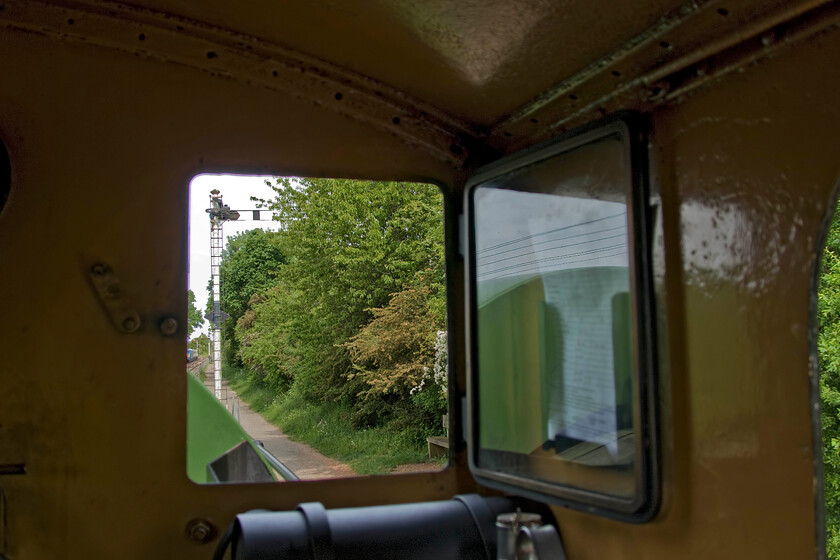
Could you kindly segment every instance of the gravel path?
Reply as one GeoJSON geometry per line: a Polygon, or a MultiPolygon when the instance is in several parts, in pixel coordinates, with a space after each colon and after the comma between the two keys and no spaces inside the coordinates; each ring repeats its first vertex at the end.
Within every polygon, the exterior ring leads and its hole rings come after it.
{"type": "MultiPolygon", "coordinates": [[[[226,380],[222,378],[222,401],[239,421],[244,430],[254,439],[262,441],[264,447],[283,463],[302,480],[312,480],[356,476],[355,472],[347,465],[325,456],[307,445],[292,441],[277,428],[264,419],[261,415],[251,410],[246,403],[242,402],[228,385],[226,380]]],[[[212,365],[207,365],[205,385],[213,392],[214,378],[212,365]]]]}

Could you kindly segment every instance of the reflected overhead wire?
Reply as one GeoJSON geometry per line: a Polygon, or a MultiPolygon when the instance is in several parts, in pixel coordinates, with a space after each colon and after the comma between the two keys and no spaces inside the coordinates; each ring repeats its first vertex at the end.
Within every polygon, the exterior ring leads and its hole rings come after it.
{"type": "Polygon", "coordinates": [[[476,253],[484,253],[499,248],[507,246],[540,236],[547,235],[594,223],[605,221],[617,217],[626,216],[626,211],[618,214],[594,219],[541,232],[525,236],[480,249],[476,253]]]}

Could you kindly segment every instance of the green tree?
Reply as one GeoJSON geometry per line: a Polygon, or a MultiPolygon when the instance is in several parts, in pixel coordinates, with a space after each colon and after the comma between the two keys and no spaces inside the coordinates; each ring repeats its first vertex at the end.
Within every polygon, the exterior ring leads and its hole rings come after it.
{"type": "Polygon", "coordinates": [[[220,272],[221,279],[220,294],[221,309],[231,317],[222,324],[226,355],[230,360],[239,361],[238,355],[240,342],[236,334],[235,326],[246,311],[251,297],[276,285],[280,270],[287,261],[280,244],[280,233],[273,231],[267,231],[256,228],[231,237],[222,253],[220,272]]]}
{"type": "Polygon", "coordinates": [[[197,309],[195,304],[196,300],[196,297],[192,290],[188,290],[188,333],[190,338],[196,330],[198,330],[203,326],[204,320],[203,316],[200,310],[197,309]]]}
{"type": "Polygon", "coordinates": [[[297,361],[295,354],[290,351],[289,318],[286,309],[290,304],[290,295],[284,287],[278,285],[252,297],[249,308],[238,321],[236,327],[236,336],[240,343],[239,356],[242,361],[259,381],[278,392],[288,389],[293,381],[293,368],[297,361]]]}
{"type": "Polygon", "coordinates": [[[820,372],[820,389],[822,405],[821,415],[824,471],[824,481],[827,539],[827,553],[829,558],[840,559],[840,207],[835,211],[823,254],[818,296],[818,311],[819,333],[818,341],[820,372]]]}
{"type": "Polygon", "coordinates": [[[189,341],[189,347],[197,351],[199,355],[209,356],[210,352],[209,345],[209,338],[207,334],[201,333],[196,337],[189,341]]]}
{"type": "Polygon", "coordinates": [[[445,295],[443,285],[442,201],[438,189],[431,185],[332,179],[281,179],[273,185],[277,197],[267,203],[281,222],[280,245],[289,262],[278,272],[277,287],[253,303],[254,316],[241,320],[238,336],[250,346],[239,353],[252,363],[268,363],[263,358],[273,354],[281,356],[283,375],[293,379],[304,395],[313,400],[342,399],[353,403],[369,387],[365,380],[355,377],[349,350],[345,343],[373,318],[372,309],[385,307],[393,294],[425,277],[431,305],[442,319],[445,295]]]}

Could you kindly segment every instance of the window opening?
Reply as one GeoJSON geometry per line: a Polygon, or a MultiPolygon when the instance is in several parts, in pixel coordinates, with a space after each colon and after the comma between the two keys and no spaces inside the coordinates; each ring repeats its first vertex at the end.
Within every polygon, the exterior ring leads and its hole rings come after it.
{"type": "Polygon", "coordinates": [[[188,475],[198,483],[285,481],[441,470],[448,459],[448,413],[442,195],[433,185],[354,180],[200,175],[190,185],[190,289],[188,301],[191,335],[188,344],[188,475]]]}
{"type": "Polygon", "coordinates": [[[819,388],[821,403],[822,451],[822,464],[826,556],[831,560],[840,559],[840,211],[835,207],[822,254],[817,303],[819,367],[819,388]]]}

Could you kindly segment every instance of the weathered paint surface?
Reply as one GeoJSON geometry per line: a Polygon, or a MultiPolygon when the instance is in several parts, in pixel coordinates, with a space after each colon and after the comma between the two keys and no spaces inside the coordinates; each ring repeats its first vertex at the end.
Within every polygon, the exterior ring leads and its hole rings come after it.
{"type": "Polygon", "coordinates": [[[26,462],[27,475],[0,479],[7,505],[7,556],[14,558],[56,558],[78,549],[93,558],[148,557],[206,558],[210,552],[186,539],[183,529],[192,518],[206,518],[222,529],[237,512],[260,507],[289,508],[314,499],[335,506],[449,498],[456,490],[458,477],[468,480],[466,473],[419,474],[407,485],[402,476],[316,483],[304,482],[289,486],[199,487],[186,477],[186,380],[184,376],[184,332],[165,338],[156,330],[160,316],[175,315],[185,324],[187,241],[187,185],[195,173],[212,171],[263,172],[376,177],[448,177],[447,165],[358,123],[286,98],[281,105],[273,92],[150,60],[78,45],[68,48],[36,34],[0,32],[0,63],[14,79],[0,82],[0,135],[12,158],[13,189],[0,221],[0,258],[5,263],[1,286],[6,304],[0,346],[3,355],[0,443],[0,462],[26,462]],[[103,310],[87,276],[91,264],[107,261],[119,275],[121,286],[145,321],[136,334],[118,333],[103,310]]]}
{"type": "Polygon", "coordinates": [[[840,149],[834,139],[839,113],[833,100],[840,92],[837,79],[826,79],[840,55],[840,36],[830,32],[800,48],[746,69],[713,87],[686,96],[653,113],[654,157],[659,171],[664,242],[660,259],[667,266],[661,289],[669,346],[663,374],[665,499],[661,515],[650,525],[634,527],[569,512],[558,512],[573,558],[729,557],[816,558],[816,526],[814,484],[814,451],[811,428],[810,293],[823,217],[829,208],[838,178],[840,149]]]}
{"type": "MultiPolygon", "coordinates": [[[[163,316],[185,314],[187,182],[198,172],[267,173],[437,181],[456,202],[470,168],[548,137],[558,122],[622,108],[642,109],[652,121],[652,156],[661,204],[658,252],[662,333],[663,507],[658,519],[637,527],[578,513],[556,510],[572,558],[805,558],[815,556],[816,524],[809,368],[809,296],[820,226],[838,176],[840,35],[829,13],[820,31],[736,60],[732,66],[691,88],[651,100],[644,76],[671,76],[681,61],[700,61],[821,2],[737,0],[728,3],[636,2],[534,2],[512,12],[505,2],[366,3],[354,9],[329,2],[299,3],[288,9],[275,2],[135,2],[139,9],[105,2],[8,2],[0,2],[0,137],[11,155],[13,188],[0,218],[0,290],[4,304],[0,341],[0,463],[26,463],[27,475],[0,478],[6,522],[0,552],[11,558],[51,558],[82,550],[89,558],[207,558],[210,549],[189,542],[183,529],[192,518],[208,519],[221,529],[235,513],[254,508],[290,509],[301,502],[318,500],[330,507],[440,499],[475,489],[460,445],[453,448],[454,466],[442,473],[237,487],[200,487],[185,477],[186,394],[182,336],[162,337],[154,327],[163,316]],[[122,288],[144,319],[144,327],[130,335],[114,330],[91,287],[87,272],[94,262],[108,262],[119,274],[122,288]],[[329,72],[291,80],[292,65],[283,68],[284,87],[267,86],[277,54],[328,60],[329,72]],[[334,99],[342,70],[352,84],[347,98],[334,99]],[[589,93],[576,100],[564,84],[585,84],[589,93]],[[400,132],[390,109],[408,117],[408,132],[400,132]],[[513,115],[511,137],[492,127],[513,115]],[[16,9],[53,14],[43,24],[16,9]],[[267,51],[249,58],[245,37],[267,51]],[[389,86],[379,102],[373,82],[389,86]],[[160,36],[149,33],[168,21],[171,28],[160,36]],[[624,76],[641,81],[621,91],[624,76]],[[577,100],[592,107],[577,114],[577,100]]],[[[454,385],[464,389],[463,287],[454,207],[448,210],[454,385]]]]}

